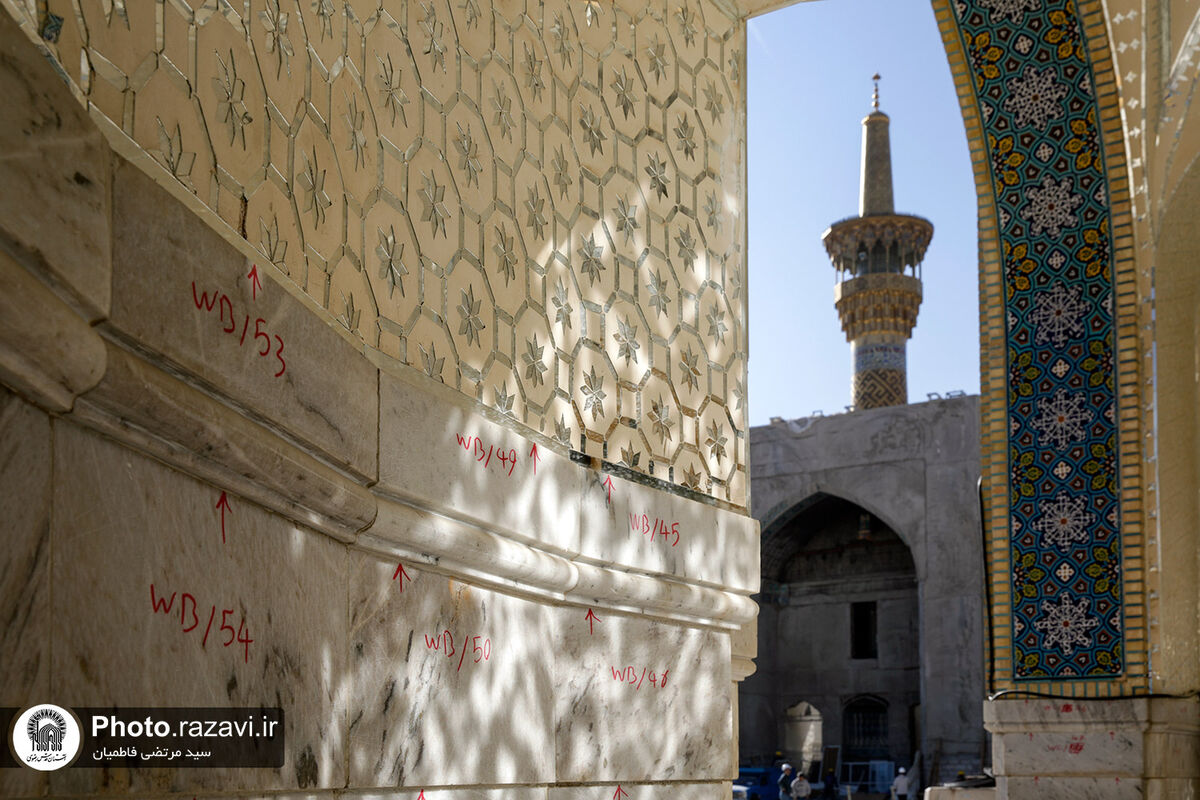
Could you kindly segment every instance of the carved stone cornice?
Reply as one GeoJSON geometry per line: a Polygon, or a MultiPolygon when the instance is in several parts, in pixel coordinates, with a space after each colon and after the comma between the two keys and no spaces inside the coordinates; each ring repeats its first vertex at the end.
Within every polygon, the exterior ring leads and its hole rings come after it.
{"type": "Polygon", "coordinates": [[[863,275],[843,281],[835,286],[835,303],[843,330],[850,342],[866,334],[890,334],[898,336],[900,343],[910,337],[922,298],[922,285],[920,280],[908,275],[889,273],[863,275]]]}

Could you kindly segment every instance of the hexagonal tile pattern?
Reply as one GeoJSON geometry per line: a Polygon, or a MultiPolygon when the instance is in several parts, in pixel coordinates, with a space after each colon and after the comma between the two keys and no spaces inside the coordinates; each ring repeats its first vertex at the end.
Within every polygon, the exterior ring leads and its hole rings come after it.
{"type": "MultiPolygon", "coordinates": [[[[158,181],[193,194],[227,223],[226,236],[245,241],[328,312],[327,318],[384,355],[450,385],[491,409],[566,446],[739,506],[746,506],[744,227],[744,26],[705,0],[642,3],[587,0],[255,0],[240,2],[50,3],[70,9],[58,40],[43,42],[90,103],[151,157],[158,181]]],[[[37,32],[40,19],[22,20],[37,32]]]]}

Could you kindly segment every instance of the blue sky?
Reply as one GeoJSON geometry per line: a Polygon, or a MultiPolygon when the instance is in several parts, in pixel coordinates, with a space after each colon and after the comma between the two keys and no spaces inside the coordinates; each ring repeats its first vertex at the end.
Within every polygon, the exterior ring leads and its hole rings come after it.
{"type": "Polygon", "coordinates": [[[895,209],[932,220],[936,230],[923,266],[924,298],[908,351],[909,402],[925,401],[927,392],[979,391],[976,201],[966,136],[945,53],[928,0],[813,0],[749,20],[748,37],[749,408],[751,425],[766,424],[771,416],[795,418],[820,410],[839,414],[850,401],[851,356],[832,301],[835,274],[819,239],[830,223],[857,213],[862,118],[871,110],[872,74],[880,72],[881,109],[890,116],[895,209]]]}

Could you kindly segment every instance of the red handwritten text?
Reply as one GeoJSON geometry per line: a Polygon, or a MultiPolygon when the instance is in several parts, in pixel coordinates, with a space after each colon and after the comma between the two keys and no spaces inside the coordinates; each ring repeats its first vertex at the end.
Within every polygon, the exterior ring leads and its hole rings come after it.
{"type": "Polygon", "coordinates": [[[650,543],[654,541],[656,536],[662,536],[664,542],[669,541],[672,548],[678,545],[680,537],[678,522],[671,522],[644,514],[639,515],[630,511],[630,519],[631,531],[648,536],[650,543]]]}
{"type": "MultiPolygon", "coordinates": [[[[455,434],[456,442],[470,456],[485,469],[495,464],[501,473],[508,477],[512,476],[519,459],[517,451],[513,449],[497,449],[495,445],[485,445],[479,437],[455,434]]],[[[527,460],[532,459],[536,474],[536,451],[532,451],[527,460]]]]}
{"type": "Polygon", "coordinates": [[[1057,743],[1049,744],[1046,749],[1050,752],[1066,752],[1073,755],[1078,754],[1084,750],[1085,746],[1085,740],[1083,736],[1073,736],[1066,745],[1057,743]]]}
{"type": "Polygon", "coordinates": [[[253,319],[246,313],[241,327],[237,324],[233,303],[225,293],[214,291],[211,295],[206,291],[198,291],[194,280],[191,284],[192,296],[196,309],[208,313],[217,310],[217,318],[223,332],[237,337],[239,347],[245,346],[249,335],[250,345],[260,357],[269,357],[274,350],[274,363],[278,363],[278,370],[273,375],[278,378],[282,376],[286,370],[286,363],[282,353],[284,349],[284,342],[278,334],[273,335],[266,330],[266,320],[262,318],[253,319]]]}
{"type": "Polygon", "coordinates": [[[252,289],[252,298],[256,300],[257,296],[257,291],[263,287],[259,278],[256,264],[252,264],[252,267],[247,276],[251,283],[252,289]]]}
{"type": "Polygon", "coordinates": [[[472,656],[471,662],[476,664],[490,660],[492,645],[490,638],[480,635],[466,637],[460,640],[462,645],[456,649],[454,637],[449,630],[445,630],[432,636],[424,634],[425,644],[429,650],[440,652],[448,659],[453,659],[457,652],[459,657],[457,663],[456,672],[461,670],[463,664],[468,651],[472,656]]]}
{"type": "Polygon", "coordinates": [[[622,683],[635,686],[635,691],[640,690],[644,681],[648,678],[651,686],[660,689],[665,688],[670,670],[665,670],[659,675],[645,667],[639,673],[636,667],[631,665],[621,668],[610,666],[611,673],[614,680],[622,683]]]}
{"type": "MultiPolygon", "coordinates": [[[[176,598],[179,597],[179,611],[181,632],[186,634],[198,629],[202,618],[202,612],[197,614],[198,606],[197,601],[193,594],[172,592],[169,597],[157,594],[155,586],[152,582],[150,586],[152,613],[156,614],[171,615],[176,598]]],[[[251,638],[243,615],[236,629],[232,626],[231,615],[235,614],[234,609],[221,609],[220,623],[218,631],[223,647],[229,647],[236,641],[244,645],[244,660],[248,663],[250,645],[255,641],[251,638]]],[[[207,642],[217,614],[217,605],[210,606],[210,614],[201,641],[202,649],[206,649],[207,642]]]]}
{"type": "Polygon", "coordinates": [[[230,511],[230,507],[226,492],[222,491],[217,503],[214,507],[220,510],[220,516],[222,539],[223,545],[226,541],[226,536],[225,519],[226,511],[230,511]]]}

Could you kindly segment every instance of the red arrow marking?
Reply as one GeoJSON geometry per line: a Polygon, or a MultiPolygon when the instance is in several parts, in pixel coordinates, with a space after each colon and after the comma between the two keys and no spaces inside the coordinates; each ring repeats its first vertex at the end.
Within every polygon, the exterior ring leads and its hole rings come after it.
{"type": "Polygon", "coordinates": [[[589,623],[589,634],[593,634],[593,627],[594,621],[600,621],[600,619],[594,614],[593,610],[589,608],[586,617],[589,623]]]}
{"type": "Polygon", "coordinates": [[[253,299],[256,299],[257,291],[262,288],[262,286],[258,274],[256,264],[253,264],[251,269],[247,276],[251,280],[253,299]]]}
{"type": "Polygon", "coordinates": [[[607,498],[606,503],[611,504],[611,499],[613,487],[611,476],[610,475],[606,477],[603,485],[607,487],[607,498]]]}
{"type": "Polygon", "coordinates": [[[394,573],[392,580],[395,581],[399,576],[400,580],[400,591],[403,592],[404,579],[408,579],[411,583],[411,578],[404,569],[402,563],[399,563],[394,573]]]}
{"type": "Polygon", "coordinates": [[[421,790],[419,795],[418,800],[425,800],[425,798],[423,790],[421,790]]]}
{"type": "Polygon", "coordinates": [[[226,540],[225,531],[225,514],[227,510],[231,510],[227,496],[223,490],[215,507],[221,509],[221,519],[222,541],[224,545],[226,540]]]}
{"type": "Polygon", "coordinates": [[[627,797],[628,793],[624,791],[619,784],[613,796],[614,800],[620,800],[621,797],[627,797]]]}
{"type": "Polygon", "coordinates": [[[533,443],[529,456],[533,459],[533,468],[536,476],[537,463],[539,458],[536,443],[533,443]]]}

